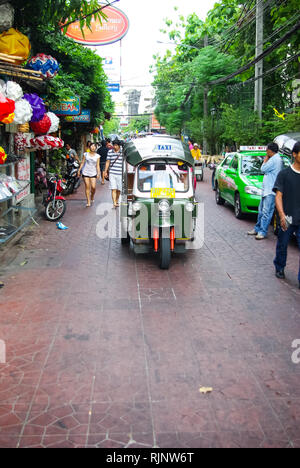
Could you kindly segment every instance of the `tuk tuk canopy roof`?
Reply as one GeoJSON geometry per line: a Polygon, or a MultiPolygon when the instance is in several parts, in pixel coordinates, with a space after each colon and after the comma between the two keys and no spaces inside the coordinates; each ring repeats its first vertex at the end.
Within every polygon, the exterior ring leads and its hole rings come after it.
{"type": "Polygon", "coordinates": [[[181,140],[166,136],[150,136],[134,140],[125,144],[124,149],[125,159],[130,165],[135,166],[143,161],[151,159],[173,159],[183,161],[193,166],[194,164],[194,160],[187,144],[182,142],[181,140]]]}

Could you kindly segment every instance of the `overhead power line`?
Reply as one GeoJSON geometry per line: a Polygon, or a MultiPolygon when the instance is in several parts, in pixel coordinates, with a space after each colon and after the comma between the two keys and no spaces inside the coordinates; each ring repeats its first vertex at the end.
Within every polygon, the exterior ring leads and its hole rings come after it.
{"type": "Polygon", "coordinates": [[[286,61],[282,62],[276,66],[266,71],[262,74],[256,77],[254,77],[243,82],[234,84],[235,85],[228,85],[228,87],[237,88],[235,87],[240,87],[246,84],[248,84],[266,76],[290,62],[300,57],[300,52],[296,54],[287,59],[286,61]]]}
{"type": "MultiPolygon", "coordinates": [[[[234,77],[242,73],[250,68],[258,62],[263,59],[280,46],[284,42],[291,37],[294,33],[298,31],[300,27],[300,22],[298,22],[292,29],[281,38],[274,42],[274,44],[268,48],[261,54],[249,63],[239,69],[235,72],[231,74],[213,81],[206,83],[206,85],[211,86],[225,82],[234,77]]],[[[195,81],[191,86],[188,92],[182,105],[181,104],[181,109],[183,109],[191,95],[193,89],[196,85],[195,81]]]]}
{"type": "Polygon", "coordinates": [[[274,44],[272,45],[256,58],[250,62],[246,65],[242,67],[235,72],[231,74],[216,80],[211,81],[207,83],[209,86],[219,84],[228,80],[244,72],[263,59],[276,49],[284,42],[291,37],[294,33],[298,31],[300,27],[300,20],[294,27],[281,38],[274,42],[274,44]]]}

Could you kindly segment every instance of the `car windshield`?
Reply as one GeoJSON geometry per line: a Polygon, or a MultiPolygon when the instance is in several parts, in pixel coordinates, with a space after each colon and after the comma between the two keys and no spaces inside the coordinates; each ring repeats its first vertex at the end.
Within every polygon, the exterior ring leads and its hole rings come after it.
{"type": "Polygon", "coordinates": [[[150,192],[152,188],[171,188],[176,190],[176,192],[187,192],[189,189],[189,176],[190,170],[188,165],[179,163],[169,164],[162,162],[159,163],[143,164],[138,167],[138,189],[142,192],[150,192]]]}
{"type": "Polygon", "coordinates": [[[264,161],[264,157],[263,156],[251,155],[246,155],[248,156],[243,156],[242,160],[241,169],[242,174],[251,175],[264,175],[261,171],[261,167],[264,161]]]}

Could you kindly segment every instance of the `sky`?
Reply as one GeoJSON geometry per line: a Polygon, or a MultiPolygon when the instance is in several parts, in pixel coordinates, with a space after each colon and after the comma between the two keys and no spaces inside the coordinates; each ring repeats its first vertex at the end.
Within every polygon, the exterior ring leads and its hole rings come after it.
{"type": "MultiPolygon", "coordinates": [[[[119,69],[120,57],[120,42],[114,44],[109,46],[101,46],[97,48],[97,53],[102,57],[115,55],[114,59],[118,64],[118,68],[119,82],[121,77],[122,91],[128,89],[149,86],[153,80],[153,76],[149,72],[150,65],[154,63],[153,55],[157,53],[163,55],[168,48],[172,51],[173,45],[168,45],[158,44],[157,41],[169,42],[168,35],[160,33],[160,29],[165,27],[164,19],[168,18],[176,21],[180,15],[186,17],[191,13],[195,12],[201,19],[205,19],[208,12],[216,2],[216,0],[121,0],[113,5],[121,10],[128,16],[130,24],[129,31],[125,37],[121,40],[121,74],[119,69]],[[174,12],[174,7],[178,7],[178,11],[174,12]]],[[[112,93],[116,101],[118,97],[116,93],[112,93]]]]}

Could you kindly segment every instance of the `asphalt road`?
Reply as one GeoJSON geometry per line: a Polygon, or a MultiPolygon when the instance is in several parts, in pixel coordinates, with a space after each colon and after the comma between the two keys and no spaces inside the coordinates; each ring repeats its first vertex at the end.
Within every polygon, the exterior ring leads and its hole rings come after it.
{"type": "Polygon", "coordinates": [[[300,294],[297,281],[299,250],[291,243],[285,282],[275,278],[273,264],[276,240],[271,232],[267,240],[259,242],[245,234],[255,225],[253,217],[237,220],[230,206],[216,206],[210,184],[211,173],[207,170],[204,182],[197,183],[197,196],[205,210],[205,241],[202,248],[173,258],[170,271],[160,271],[155,256],[136,256],[116,239],[99,239],[96,234],[100,218],[99,203],[110,201],[108,187],[99,185],[94,207],[86,209],[82,189],[68,200],[68,209],[63,222],[70,230],[58,231],[55,225],[44,220],[0,253],[1,279],[5,285],[0,291],[0,342],[6,346],[6,363],[0,364],[0,447],[166,447],[170,448],[219,447],[300,447],[300,365],[292,361],[294,339],[300,339],[300,294]],[[211,393],[200,393],[202,388],[211,388],[211,393]]]}

